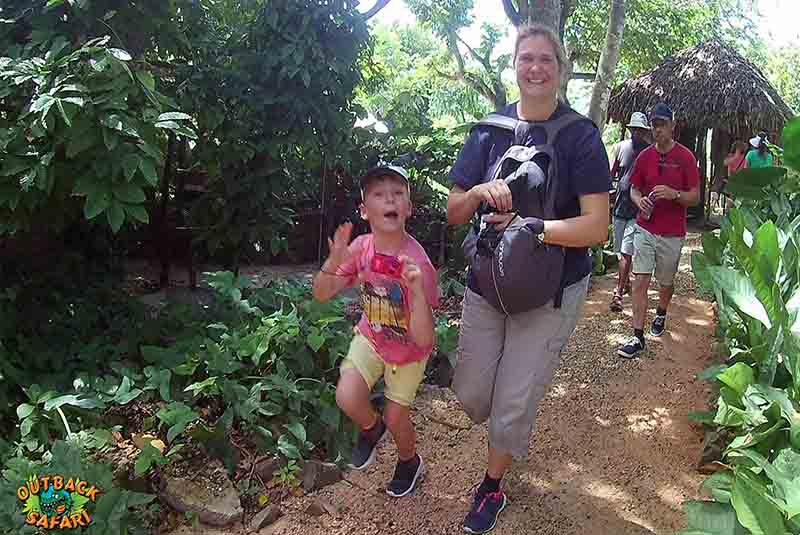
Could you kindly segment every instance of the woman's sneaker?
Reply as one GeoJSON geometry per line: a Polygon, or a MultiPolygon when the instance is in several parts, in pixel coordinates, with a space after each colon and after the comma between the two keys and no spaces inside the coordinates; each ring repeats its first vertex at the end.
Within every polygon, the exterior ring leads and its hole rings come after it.
{"type": "Polygon", "coordinates": [[[505,494],[501,489],[496,492],[491,492],[487,493],[477,492],[474,498],[472,508],[465,518],[464,523],[464,532],[471,534],[481,534],[486,533],[494,529],[499,515],[507,505],[507,498],[505,494]]]}
{"type": "Polygon", "coordinates": [[[405,496],[413,491],[416,487],[418,481],[424,470],[423,461],[419,455],[415,454],[414,458],[406,462],[398,461],[392,480],[387,484],[386,491],[388,495],[397,498],[405,496]]]}
{"type": "Polygon", "coordinates": [[[620,357],[624,358],[629,359],[635,358],[640,352],[644,350],[644,342],[637,337],[638,336],[634,336],[619,348],[617,353],[620,357]]]}
{"type": "Polygon", "coordinates": [[[378,444],[387,432],[387,428],[381,417],[374,427],[368,430],[360,432],[357,441],[356,445],[352,451],[349,467],[353,469],[360,470],[364,469],[373,463],[376,457],[376,448],[378,444]]]}

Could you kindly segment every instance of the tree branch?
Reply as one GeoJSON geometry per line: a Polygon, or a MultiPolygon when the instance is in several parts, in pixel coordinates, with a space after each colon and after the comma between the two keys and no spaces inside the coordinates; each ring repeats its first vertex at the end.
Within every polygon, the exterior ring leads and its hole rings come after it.
{"type": "Polygon", "coordinates": [[[362,15],[364,20],[368,20],[377,14],[381,10],[389,4],[390,0],[376,0],[375,5],[369,10],[362,15]]]}
{"type": "Polygon", "coordinates": [[[503,7],[505,12],[507,16],[511,22],[515,27],[519,26],[523,23],[523,19],[520,14],[515,7],[512,0],[502,0],[503,7]]]}
{"type": "Polygon", "coordinates": [[[455,38],[464,45],[469,52],[471,56],[484,66],[485,69],[491,74],[492,70],[490,63],[486,59],[482,57],[471,47],[457,34],[455,34],[455,38]]]}

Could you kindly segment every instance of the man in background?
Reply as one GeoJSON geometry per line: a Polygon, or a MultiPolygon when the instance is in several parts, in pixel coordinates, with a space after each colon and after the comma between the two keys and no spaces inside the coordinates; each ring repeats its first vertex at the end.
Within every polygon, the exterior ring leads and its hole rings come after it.
{"type": "Polygon", "coordinates": [[[631,135],[630,139],[624,140],[616,145],[612,166],[612,177],[618,180],[617,191],[613,211],[613,241],[614,251],[618,256],[619,261],[618,282],[610,303],[610,309],[615,312],[620,312],[623,308],[623,295],[630,292],[630,275],[632,258],[634,251],[634,236],[636,225],[636,219],[639,209],[632,201],[630,195],[631,184],[630,179],[636,159],[641,151],[650,145],[650,127],[644,113],[633,112],[627,127],[631,135]]]}

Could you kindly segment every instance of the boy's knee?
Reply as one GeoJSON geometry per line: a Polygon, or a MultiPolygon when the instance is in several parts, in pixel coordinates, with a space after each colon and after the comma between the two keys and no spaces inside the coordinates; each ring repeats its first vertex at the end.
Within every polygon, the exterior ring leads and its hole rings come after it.
{"type": "Polygon", "coordinates": [[[350,388],[348,388],[344,381],[340,381],[336,390],[336,404],[343,412],[348,413],[355,405],[357,401],[355,395],[350,388]]]}

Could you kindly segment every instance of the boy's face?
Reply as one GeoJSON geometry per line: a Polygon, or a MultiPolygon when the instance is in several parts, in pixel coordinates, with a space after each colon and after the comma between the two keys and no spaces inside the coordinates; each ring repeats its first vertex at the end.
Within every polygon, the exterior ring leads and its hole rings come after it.
{"type": "Polygon", "coordinates": [[[360,210],[362,218],[368,220],[373,232],[390,233],[402,232],[405,228],[405,222],[411,214],[411,205],[408,187],[401,179],[390,176],[374,178],[367,184],[360,210]]]}

